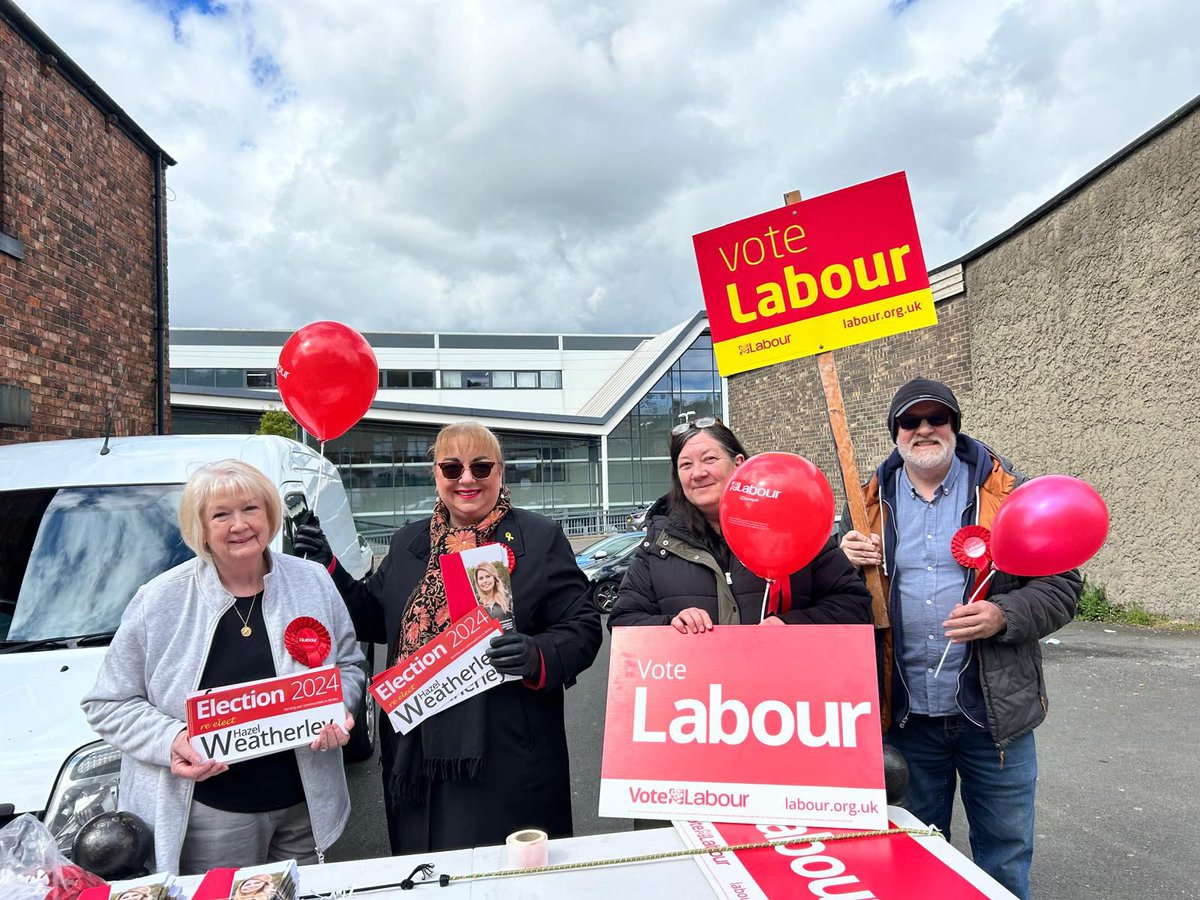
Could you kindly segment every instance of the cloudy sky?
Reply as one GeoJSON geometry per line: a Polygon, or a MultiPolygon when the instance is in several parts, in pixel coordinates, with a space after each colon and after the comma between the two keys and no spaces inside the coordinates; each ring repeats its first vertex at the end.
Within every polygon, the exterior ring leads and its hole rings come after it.
{"type": "Polygon", "coordinates": [[[933,268],[986,241],[1200,92],[1200,4],[1190,0],[971,0],[619,0],[589,3],[577,0],[17,0],[25,11],[179,163],[168,171],[171,317],[173,326],[294,328],[315,319],[334,318],[363,330],[654,332],[689,317],[702,306],[691,235],[780,205],[786,189],[815,195],[902,169],[908,172],[926,259],[933,268]]]}

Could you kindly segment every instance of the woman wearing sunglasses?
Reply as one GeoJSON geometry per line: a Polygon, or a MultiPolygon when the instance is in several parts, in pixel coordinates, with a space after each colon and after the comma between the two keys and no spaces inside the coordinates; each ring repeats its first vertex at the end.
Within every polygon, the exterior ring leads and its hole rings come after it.
{"type": "Polygon", "coordinates": [[[669,624],[684,634],[702,634],[717,625],[850,624],[871,623],[870,597],[861,579],[831,537],[814,560],[791,575],[791,608],[761,620],[765,581],[748,570],[731,551],[720,530],[718,507],[727,481],[748,454],[735,434],[718,419],[706,417],[673,428],[670,444],[672,490],[649,510],[647,536],[631,564],[608,622],[609,626],[669,624]]]}
{"type": "Polygon", "coordinates": [[[328,565],[353,619],[360,640],[389,645],[389,666],[409,655],[447,628],[450,622],[439,556],[498,541],[512,550],[511,593],[516,629],[491,639],[490,664],[502,674],[520,676],[434,715],[406,735],[398,735],[384,716],[380,722],[385,807],[392,852],[398,855],[504,843],[507,834],[525,828],[538,828],[557,838],[572,835],[570,780],[562,694],[593,661],[601,643],[600,620],[590,602],[590,588],[559,525],[547,517],[513,507],[503,481],[504,464],[499,442],[490,429],[466,421],[443,427],[431,452],[438,499],[432,516],[401,528],[394,535],[387,555],[374,575],[356,581],[337,564],[318,525],[299,526],[293,551],[328,565]]]}

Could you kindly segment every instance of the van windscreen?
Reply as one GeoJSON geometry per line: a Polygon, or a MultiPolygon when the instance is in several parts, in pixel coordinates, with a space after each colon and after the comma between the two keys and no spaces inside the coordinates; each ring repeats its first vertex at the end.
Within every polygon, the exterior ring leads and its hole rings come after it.
{"type": "Polygon", "coordinates": [[[73,636],[115,630],[128,603],[143,583],[194,555],[183,542],[178,528],[178,509],[183,485],[116,485],[0,492],[0,640],[21,641],[73,636]]]}

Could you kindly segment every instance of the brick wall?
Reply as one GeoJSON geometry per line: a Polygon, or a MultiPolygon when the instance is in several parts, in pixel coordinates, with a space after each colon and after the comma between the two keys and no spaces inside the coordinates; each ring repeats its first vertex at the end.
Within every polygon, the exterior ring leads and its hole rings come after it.
{"type": "MultiPolygon", "coordinates": [[[[892,395],[899,386],[914,377],[929,377],[944,381],[952,387],[964,408],[964,427],[970,427],[971,363],[970,330],[966,300],[962,296],[937,304],[939,325],[836,351],[835,358],[861,482],[894,447],[886,426],[886,414],[892,395]]],[[[840,512],[846,502],[815,358],[807,358],[733,376],[729,381],[730,424],[750,451],[781,450],[801,454],[819,465],[830,479],[840,512]]]]}
{"type": "MultiPolygon", "coordinates": [[[[964,430],[994,446],[1030,476],[1059,472],[1086,479],[1105,497],[1112,519],[1108,541],[1083,572],[1118,602],[1139,602],[1151,611],[1200,620],[1200,556],[1195,547],[1200,524],[1193,456],[1200,443],[1200,384],[1195,346],[1200,329],[1200,104],[1026,226],[964,262],[965,293],[937,305],[940,325],[835,353],[857,459],[863,478],[893,446],[885,429],[886,410],[895,388],[919,374],[949,382],[962,404],[964,430]]],[[[776,448],[809,456],[829,475],[842,510],[843,498],[815,360],[805,358],[729,379],[730,424],[753,452],[776,448]]]]}
{"type": "Polygon", "coordinates": [[[122,365],[125,383],[115,412],[116,434],[154,434],[158,389],[155,370],[154,159],[119,129],[106,122],[105,112],[86,99],[55,67],[42,74],[36,50],[0,18],[0,74],[3,96],[3,161],[0,230],[23,243],[24,260],[0,252],[0,382],[31,390],[31,427],[0,426],[0,443],[100,435],[122,365]]]}

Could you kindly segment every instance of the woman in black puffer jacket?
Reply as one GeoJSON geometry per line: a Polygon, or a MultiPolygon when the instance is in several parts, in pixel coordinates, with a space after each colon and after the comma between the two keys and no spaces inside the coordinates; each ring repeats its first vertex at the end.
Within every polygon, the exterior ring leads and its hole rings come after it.
{"type": "Polygon", "coordinates": [[[871,624],[870,598],[867,589],[832,537],[814,560],[791,575],[791,607],[762,619],[765,580],[748,570],[732,552],[720,533],[719,502],[728,479],[748,455],[737,437],[719,419],[703,418],[673,430],[670,446],[672,490],[649,511],[647,537],[628,569],[608,626],[671,625],[683,633],[701,633],[718,624],[871,624]]]}

